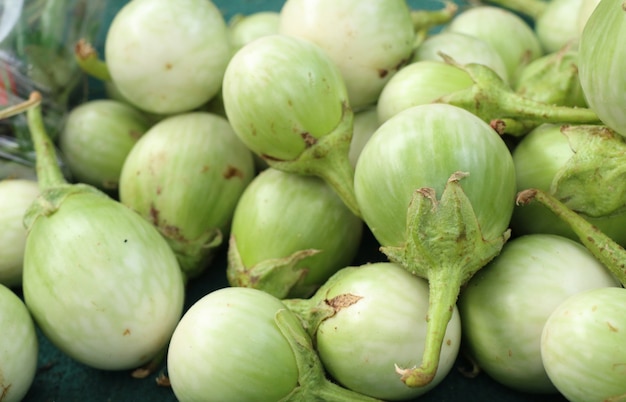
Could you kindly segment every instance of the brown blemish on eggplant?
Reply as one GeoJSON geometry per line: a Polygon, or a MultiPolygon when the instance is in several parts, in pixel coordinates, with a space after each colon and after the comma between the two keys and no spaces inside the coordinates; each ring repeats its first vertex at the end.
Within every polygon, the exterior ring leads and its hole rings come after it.
{"type": "Polygon", "coordinates": [[[153,205],[155,204],[151,204],[149,214],[150,214],[150,218],[152,222],[154,225],[158,225],[159,219],[159,210],[153,205]]]}
{"type": "Polygon", "coordinates": [[[229,164],[223,174],[224,179],[230,179],[234,177],[240,178],[244,179],[244,175],[242,171],[236,167],[229,164]]]}
{"type": "Polygon", "coordinates": [[[162,192],[162,187],[160,186],[158,186],[156,190],[156,195],[160,195],[162,192]]]}
{"type": "Polygon", "coordinates": [[[386,69],[379,69],[377,70],[379,78],[384,78],[388,75],[389,71],[386,69]]]}
{"type": "Polygon", "coordinates": [[[123,333],[123,336],[127,336],[131,334],[131,333],[130,329],[126,328],[123,333]]]}
{"type": "Polygon", "coordinates": [[[7,396],[12,384],[4,385],[3,384],[3,377],[1,371],[0,373],[0,385],[2,393],[1,391],[0,395],[0,401],[5,400],[6,395],[7,396]]]}
{"type": "Polygon", "coordinates": [[[614,326],[609,322],[607,322],[607,325],[610,331],[613,332],[619,332],[618,328],[614,326]]]}
{"type": "Polygon", "coordinates": [[[304,132],[299,135],[303,138],[306,148],[308,148],[316,144],[317,143],[317,139],[314,137],[308,132],[304,132]]]}
{"type": "Polygon", "coordinates": [[[342,309],[350,306],[356,303],[364,297],[356,295],[349,293],[341,294],[330,299],[325,300],[325,303],[331,307],[337,312],[342,309]]]}
{"type": "Polygon", "coordinates": [[[174,225],[168,225],[164,224],[159,226],[159,227],[161,231],[167,238],[182,242],[187,242],[187,240],[181,233],[180,228],[174,225]]]}
{"type": "Polygon", "coordinates": [[[172,64],[168,62],[168,63],[165,64],[165,68],[166,70],[170,70],[174,67],[173,66],[172,64]]]}

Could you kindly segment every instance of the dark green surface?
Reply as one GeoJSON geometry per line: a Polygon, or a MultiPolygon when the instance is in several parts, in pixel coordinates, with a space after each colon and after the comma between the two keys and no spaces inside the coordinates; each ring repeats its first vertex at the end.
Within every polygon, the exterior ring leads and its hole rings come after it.
{"type": "MultiPolygon", "coordinates": [[[[158,371],[144,379],[131,378],[130,371],[116,372],[108,372],[89,368],[70,359],[53,346],[39,333],[40,348],[38,372],[30,390],[25,399],[26,402],[67,401],[90,401],[97,402],[120,401],[176,401],[171,388],[158,386],[155,380],[159,374],[166,373],[166,367],[163,363],[158,371]]],[[[468,378],[462,374],[461,370],[468,367],[467,362],[460,356],[455,366],[445,380],[433,390],[421,397],[420,401],[444,402],[449,401],[499,401],[522,402],[526,401],[561,402],[566,400],[559,395],[545,396],[522,394],[497,384],[483,373],[474,378],[468,378]]],[[[226,262],[224,248],[209,269],[200,277],[193,280],[188,286],[186,308],[211,291],[227,285],[225,273],[226,262]]],[[[280,10],[283,0],[216,0],[215,3],[224,14],[227,20],[236,13],[248,14],[260,10],[280,10]]],[[[369,232],[366,232],[360,251],[353,265],[385,260],[378,250],[378,245],[369,232]]],[[[122,0],[109,0],[108,6],[98,46],[101,47],[108,23],[116,12],[126,1],[122,0]]],[[[414,0],[408,2],[414,7],[434,9],[442,6],[440,1],[414,0]]]]}

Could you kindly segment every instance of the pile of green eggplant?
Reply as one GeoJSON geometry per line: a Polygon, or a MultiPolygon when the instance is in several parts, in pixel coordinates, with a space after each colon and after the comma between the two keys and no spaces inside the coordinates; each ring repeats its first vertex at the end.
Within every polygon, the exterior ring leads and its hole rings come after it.
{"type": "Polygon", "coordinates": [[[132,0],[114,14],[101,48],[82,38],[71,56],[80,73],[105,90],[71,106],[54,134],[46,120],[46,92],[33,90],[28,100],[0,109],[1,119],[23,118],[35,161],[30,175],[3,169],[0,186],[0,402],[24,400],[37,374],[38,332],[71,360],[95,370],[128,372],[139,381],[160,371],[158,381],[178,401],[414,401],[442,385],[461,356],[468,360],[467,378],[481,374],[518,393],[585,402],[626,400],[626,180],[626,74],[626,8],[622,0],[503,0],[445,3],[427,8],[408,0],[285,0],[278,10],[259,6],[255,13],[230,16],[211,0],[132,0]],[[217,269],[229,283],[189,303],[188,289],[217,269]],[[359,261],[366,237],[374,260],[359,261]]]}

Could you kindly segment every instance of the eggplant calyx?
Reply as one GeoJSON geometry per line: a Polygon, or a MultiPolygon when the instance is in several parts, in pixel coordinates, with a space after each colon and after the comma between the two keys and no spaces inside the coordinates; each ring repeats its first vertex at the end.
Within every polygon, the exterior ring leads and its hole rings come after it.
{"type": "Polygon", "coordinates": [[[547,55],[534,61],[522,76],[515,86],[515,92],[524,97],[547,104],[575,107],[587,107],[580,83],[577,62],[577,51],[571,51],[571,42],[558,51],[547,55]]]}
{"type": "Polygon", "coordinates": [[[604,125],[566,125],[561,127],[561,131],[567,138],[574,154],[557,173],[553,179],[550,190],[553,195],[574,211],[590,217],[604,217],[622,213],[626,210],[626,187],[623,183],[626,177],[626,168],[623,163],[626,152],[626,139],[604,125]]]}
{"type": "Polygon", "coordinates": [[[286,298],[295,289],[299,287],[307,276],[308,270],[302,266],[301,262],[322,251],[315,249],[309,249],[299,250],[286,257],[269,259],[261,261],[250,267],[245,266],[243,260],[237,247],[235,236],[230,236],[227,257],[227,277],[228,281],[231,286],[249,287],[265,291],[280,299],[286,298]]]}
{"type": "Polygon", "coordinates": [[[347,103],[342,102],[342,118],[337,126],[328,134],[318,138],[313,142],[305,136],[303,138],[306,144],[304,151],[294,160],[279,160],[263,155],[262,157],[271,167],[284,172],[321,177],[337,194],[351,211],[357,216],[361,216],[354,190],[354,169],[349,158],[349,152],[353,131],[354,113],[347,103]]]}
{"type": "Polygon", "coordinates": [[[110,199],[110,197],[98,189],[90,185],[81,183],[71,184],[65,183],[56,186],[43,189],[39,195],[26,211],[23,220],[25,226],[28,231],[39,217],[47,217],[53,215],[61,206],[65,199],[69,197],[81,194],[89,194],[110,199]]]}
{"type": "Polygon", "coordinates": [[[421,387],[430,383],[436,375],[444,336],[461,288],[474,274],[500,253],[502,248],[510,236],[510,231],[506,230],[503,234],[492,239],[484,238],[472,205],[459,183],[469,173],[455,172],[450,176],[439,201],[432,188],[422,188],[415,191],[407,211],[406,240],[404,245],[381,247],[381,251],[393,262],[397,263],[410,272],[429,281],[429,306],[427,316],[427,332],[421,366],[406,369],[399,367],[395,368],[403,382],[409,387],[421,387]]]}

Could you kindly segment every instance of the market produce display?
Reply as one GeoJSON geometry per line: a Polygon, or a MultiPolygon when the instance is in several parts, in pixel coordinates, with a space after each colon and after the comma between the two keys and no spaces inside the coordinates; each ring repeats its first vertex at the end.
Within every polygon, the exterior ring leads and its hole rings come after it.
{"type": "Polygon", "coordinates": [[[16,1],[0,14],[0,52],[5,68],[0,79],[0,368],[0,401],[304,401],[601,401],[626,399],[626,230],[626,187],[622,186],[626,140],[626,88],[623,77],[626,12],[621,0],[512,0],[436,2],[413,0],[119,0],[98,8],[86,0],[49,0],[46,5],[16,1]]]}

